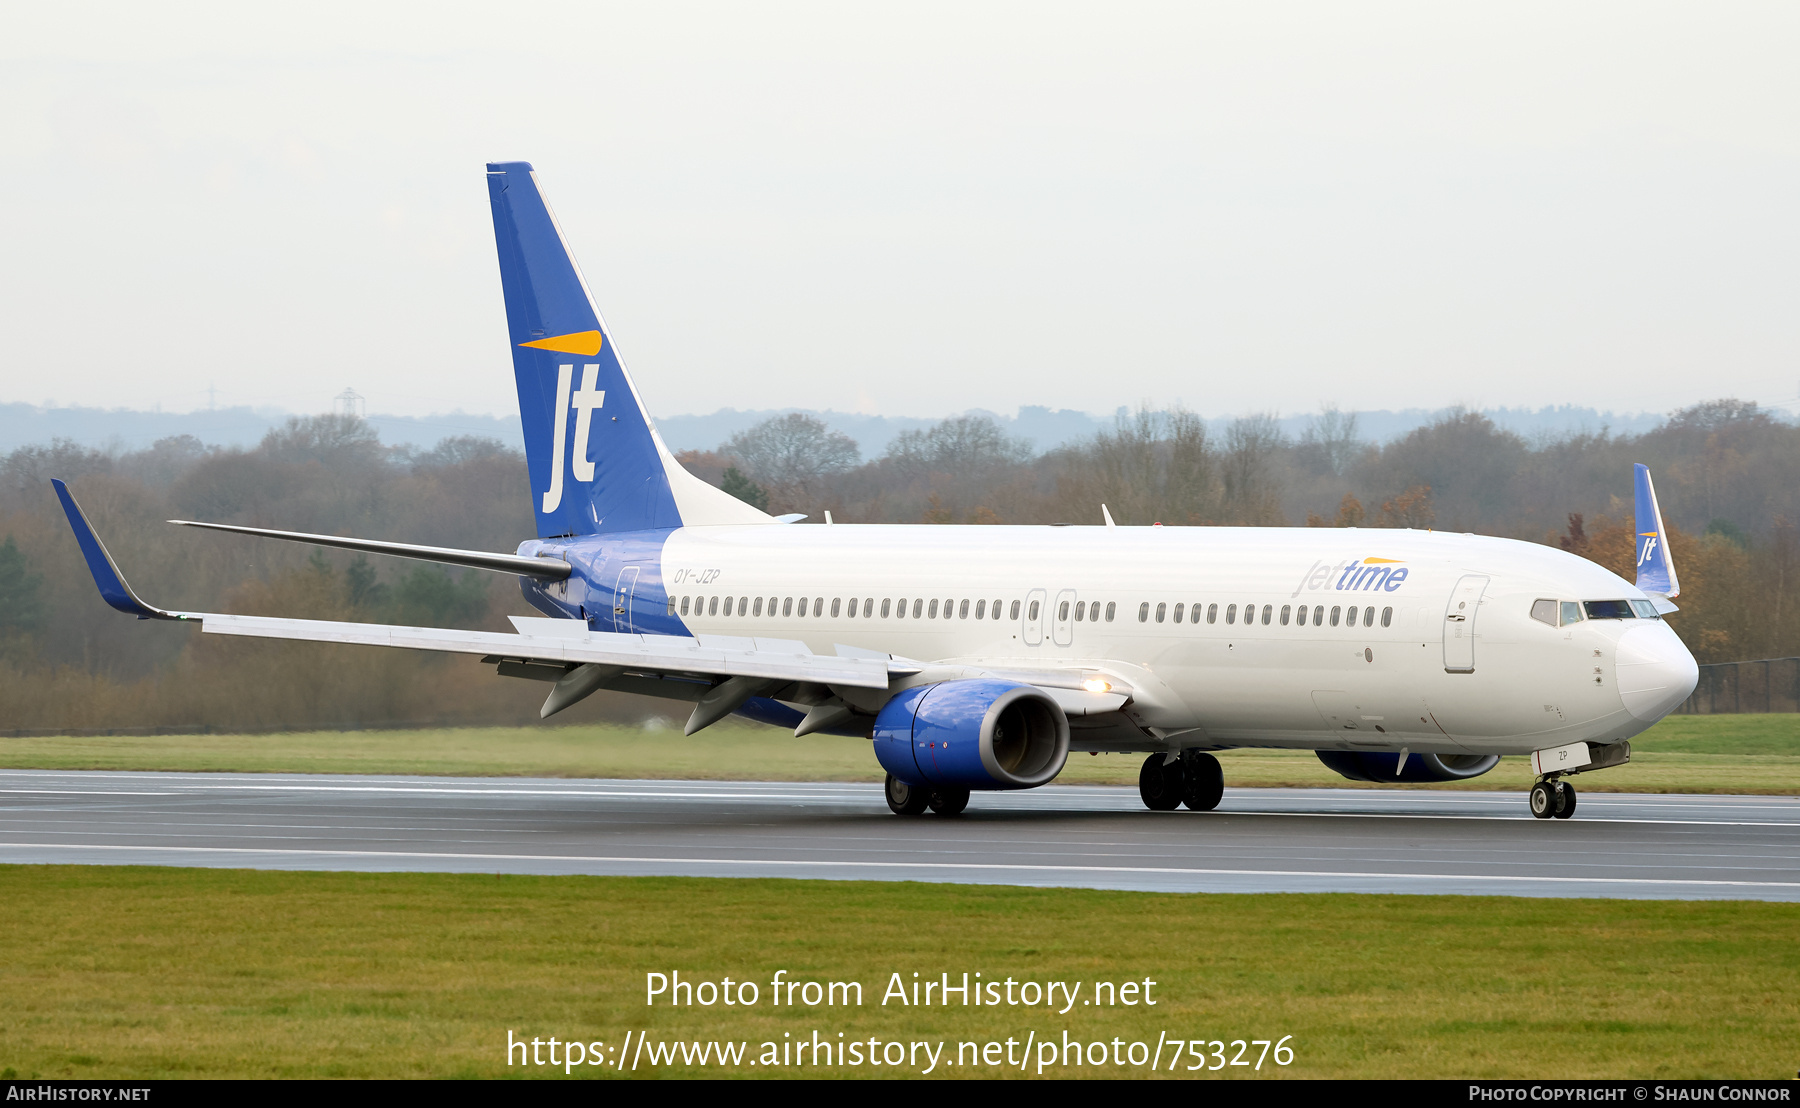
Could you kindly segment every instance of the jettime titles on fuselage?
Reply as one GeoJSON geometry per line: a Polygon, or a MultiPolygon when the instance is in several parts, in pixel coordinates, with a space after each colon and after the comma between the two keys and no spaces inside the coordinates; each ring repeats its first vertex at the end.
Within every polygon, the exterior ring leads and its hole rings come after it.
{"type": "Polygon", "coordinates": [[[1296,597],[1303,591],[1373,591],[1394,592],[1402,586],[1409,572],[1400,560],[1369,557],[1335,563],[1317,562],[1305,572],[1291,597],[1296,597]]]}

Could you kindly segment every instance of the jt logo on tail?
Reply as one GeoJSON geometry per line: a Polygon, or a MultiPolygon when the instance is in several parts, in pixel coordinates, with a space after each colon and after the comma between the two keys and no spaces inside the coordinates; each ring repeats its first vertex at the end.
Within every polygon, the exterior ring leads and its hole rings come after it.
{"type": "Polygon", "coordinates": [[[575,480],[591,484],[595,476],[595,465],[589,454],[589,440],[592,424],[592,414],[603,407],[605,392],[596,388],[600,367],[597,363],[583,365],[582,387],[571,396],[573,364],[559,364],[556,411],[564,414],[564,418],[553,420],[553,456],[555,461],[549,490],[542,495],[542,511],[546,514],[555,513],[560,506],[563,492],[564,459],[568,458],[575,480]],[[572,457],[566,452],[567,412],[571,406],[576,412],[574,448],[572,457]]]}

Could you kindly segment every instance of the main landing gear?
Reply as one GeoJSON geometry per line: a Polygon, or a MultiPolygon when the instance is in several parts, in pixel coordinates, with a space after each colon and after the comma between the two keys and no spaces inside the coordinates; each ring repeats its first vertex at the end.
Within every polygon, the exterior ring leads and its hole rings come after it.
{"type": "Polygon", "coordinates": [[[1222,799],[1223,785],[1222,769],[1216,758],[1202,751],[1187,748],[1176,760],[1170,760],[1166,754],[1152,754],[1142,764],[1139,779],[1140,795],[1147,807],[1155,811],[1173,811],[1185,803],[1193,811],[1213,810],[1222,799]]]}
{"type": "Polygon", "coordinates": [[[889,774],[886,779],[885,794],[887,803],[893,813],[904,816],[918,816],[928,809],[939,815],[946,816],[958,815],[966,808],[970,798],[970,790],[943,787],[929,788],[912,785],[889,774]]]}
{"type": "Polygon", "coordinates": [[[1572,784],[1558,777],[1545,777],[1536,782],[1529,793],[1530,810],[1536,819],[1569,819],[1574,813],[1577,805],[1576,794],[1572,784]]]}

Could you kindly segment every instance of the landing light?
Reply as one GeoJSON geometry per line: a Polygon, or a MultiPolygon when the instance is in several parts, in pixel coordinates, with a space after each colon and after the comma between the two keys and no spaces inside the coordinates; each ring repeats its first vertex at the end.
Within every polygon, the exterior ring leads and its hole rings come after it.
{"type": "Polygon", "coordinates": [[[1096,677],[1083,680],[1081,687],[1085,690],[1092,693],[1102,693],[1111,691],[1112,686],[1106,679],[1096,677]]]}

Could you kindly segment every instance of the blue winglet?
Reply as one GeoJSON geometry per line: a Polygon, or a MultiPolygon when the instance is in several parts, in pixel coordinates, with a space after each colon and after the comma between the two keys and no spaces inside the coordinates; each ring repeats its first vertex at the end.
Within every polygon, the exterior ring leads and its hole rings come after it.
{"type": "Polygon", "coordinates": [[[1671,598],[1679,596],[1679,582],[1667,544],[1667,536],[1648,467],[1637,463],[1634,467],[1635,478],[1634,497],[1635,514],[1637,587],[1645,592],[1671,598]]]}
{"type": "Polygon", "coordinates": [[[61,503],[81,550],[103,598],[111,607],[142,619],[181,619],[185,617],[149,605],[140,600],[128,584],[62,480],[53,478],[51,482],[61,503]]]}

